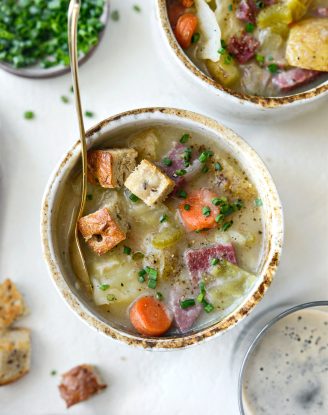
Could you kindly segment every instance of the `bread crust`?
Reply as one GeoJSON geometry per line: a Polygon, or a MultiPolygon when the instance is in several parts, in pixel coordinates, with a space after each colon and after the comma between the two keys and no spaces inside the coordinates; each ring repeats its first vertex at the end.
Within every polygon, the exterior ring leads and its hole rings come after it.
{"type": "Polygon", "coordinates": [[[13,322],[26,313],[26,308],[24,300],[22,294],[18,290],[16,286],[10,279],[6,279],[0,286],[0,330],[5,329],[10,326],[13,322]]]}

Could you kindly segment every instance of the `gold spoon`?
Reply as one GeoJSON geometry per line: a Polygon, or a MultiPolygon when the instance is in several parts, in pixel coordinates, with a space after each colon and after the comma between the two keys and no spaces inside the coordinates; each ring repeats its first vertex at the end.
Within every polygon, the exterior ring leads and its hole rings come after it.
{"type": "Polygon", "coordinates": [[[78,220],[82,217],[86,201],[87,187],[87,149],[85,132],[82,111],[79,87],[78,70],[77,36],[77,28],[80,9],[80,0],[71,0],[69,5],[68,16],[68,41],[70,60],[71,71],[73,83],[73,87],[75,99],[75,104],[78,118],[82,157],[82,187],[81,198],[77,217],[75,222],[74,233],[70,239],[70,256],[73,269],[77,276],[84,282],[88,289],[92,290],[92,286],[81,248],[80,243],[78,229],[78,220]]]}

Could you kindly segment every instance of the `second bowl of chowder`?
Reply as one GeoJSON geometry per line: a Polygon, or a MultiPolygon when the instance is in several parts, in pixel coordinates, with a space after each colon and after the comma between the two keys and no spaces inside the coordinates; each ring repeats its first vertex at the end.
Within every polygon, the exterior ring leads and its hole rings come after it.
{"type": "Polygon", "coordinates": [[[92,284],[91,292],[73,273],[69,252],[69,235],[79,201],[81,178],[80,146],[79,142],[66,154],[50,179],[44,197],[42,211],[42,240],[45,258],[54,282],[67,303],[88,324],[105,334],[130,344],[148,348],[171,349],[184,347],[203,341],[232,327],[248,314],[260,300],[269,286],[280,258],[283,232],[282,210],[276,188],[268,171],[256,153],[235,133],[213,120],[192,112],[166,108],[151,108],[131,111],[106,119],[87,132],[89,176],[87,201],[84,215],[79,224],[81,243],[92,284]]]}
{"type": "Polygon", "coordinates": [[[304,111],[304,105],[310,108],[315,108],[319,98],[328,97],[328,10],[326,0],[309,1],[305,0],[280,0],[276,2],[248,0],[225,1],[187,0],[156,0],[157,23],[167,57],[182,92],[228,117],[246,120],[255,119],[259,121],[277,117],[286,118],[304,111]]]}

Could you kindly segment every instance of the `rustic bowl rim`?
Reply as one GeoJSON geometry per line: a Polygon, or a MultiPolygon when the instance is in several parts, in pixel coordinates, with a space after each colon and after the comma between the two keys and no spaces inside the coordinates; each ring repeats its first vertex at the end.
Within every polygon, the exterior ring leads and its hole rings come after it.
{"type": "Polygon", "coordinates": [[[179,45],[172,30],[168,17],[166,0],[156,0],[157,6],[157,12],[160,20],[161,28],[171,50],[181,63],[186,70],[198,81],[212,91],[228,95],[242,103],[246,102],[264,108],[270,109],[293,104],[311,101],[320,96],[325,96],[328,92],[328,80],[324,81],[324,83],[317,86],[306,91],[281,97],[264,97],[248,94],[240,93],[222,85],[214,80],[199,69],[188,57],[179,45]]]}
{"type": "MultiPolygon", "coordinates": [[[[158,349],[163,350],[185,348],[197,344],[226,331],[248,315],[249,313],[262,298],[270,285],[280,260],[283,238],[283,212],[278,193],[272,178],[265,165],[255,151],[238,135],[215,120],[190,111],[172,108],[152,107],[132,110],[108,117],[87,131],[86,135],[88,140],[92,140],[97,133],[101,133],[102,129],[112,123],[119,122],[132,117],[134,122],[147,120],[147,116],[163,116],[167,121],[182,120],[189,121],[216,132],[222,136],[224,140],[238,146],[242,153],[246,153],[249,158],[258,163],[259,172],[264,175],[268,189],[273,198],[272,208],[275,213],[275,228],[274,235],[269,240],[270,247],[258,288],[236,309],[222,320],[211,324],[193,333],[173,337],[146,338],[136,334],[131,334],[115,328],[100,319],[78,299],[69,286],[64,276],[58,268],[58,262],[53,251],[53,244],[51,238],[52,231],[51,227],[52,201],[56,195],[56,186],[65,170],[74,156],[78,154],[80,145],[79,140],[65,154],[52,173],[46,186],[42,202],[40,224],[43,255],[53,282],[59,293],[71,309],[85,322],[99,332],[130,345],[138,346],[147,349],[158,349]]],[[[113,127],[113,131],[120,126],[120,123],[113,127]]]]}

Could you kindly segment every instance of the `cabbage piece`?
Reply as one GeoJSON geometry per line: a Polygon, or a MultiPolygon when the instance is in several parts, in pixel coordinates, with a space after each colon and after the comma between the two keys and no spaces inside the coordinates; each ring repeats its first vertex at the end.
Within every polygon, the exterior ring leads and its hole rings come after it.
{"type": "Polygon", "coordinates": [[[216,6],[215,15],[221,31],[221,39],[223,39],[227,42],[232,36],[237,35],[244,30],[244,26],[243,22],[236,17],[236,13],[229,10],[230,5],[232,4],[231,0],[216,0],[216,6]]]}
{"type": "Polygon", "coordinates": [[[199,22],[199,26],[201,34],[201,38],[198,49],[197,54],[200,59],[208,59],[214,62],[219,61],[220,57],[218,51],[221,47],[221,31],[214,12],[211,9],[205,0],[195,0],[195,5],[199,22]]]}
{"type": "Polygon", "coordinates": [[[228,307],[247,293],[253,285],[256,279],[256,276],[227,261],[222,261],[217,265],[212,267],[209,272],[205,277],[204,280],[206,284],[206,288],[208,300],[217,308],[224,309],[228,307]]]}

